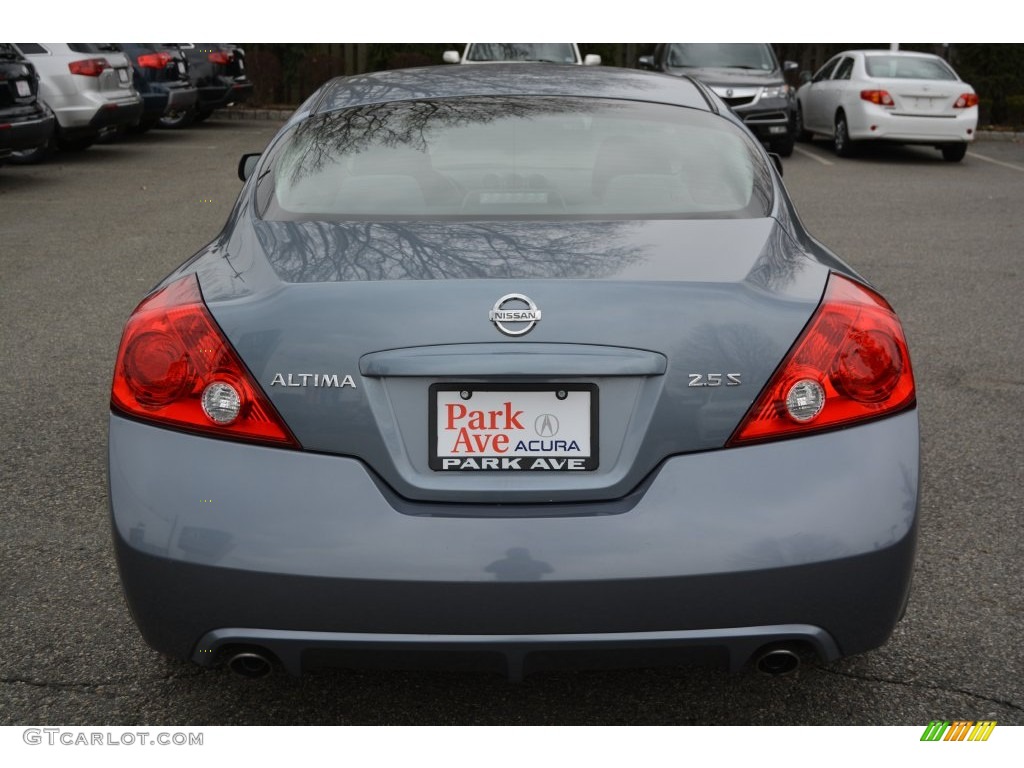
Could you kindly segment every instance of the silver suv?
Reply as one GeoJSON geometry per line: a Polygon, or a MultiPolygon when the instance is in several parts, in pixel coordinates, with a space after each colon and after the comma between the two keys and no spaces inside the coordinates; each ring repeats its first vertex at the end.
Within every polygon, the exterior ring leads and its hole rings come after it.
{"type": "Polygon", "coordinates": [[[55,114],[58,126],[51,145],[20,154],[22,162],[34,162],[42,159],[54,146],[66,150],[80,150],[89,146],[106,133],[115,131],[120,127],[137,123],[142,112],[142,100],[132,84],[132,70],[127,57],[114,44],[56,43],[15,43],[16,47],[35,67],[39,76],[39,97],[55,114]]]}
{"type": "Polygon", "coordinates": [[[444,51],[443,62],[461,64],[509,62],[538,62],[591,65],[601,65],[601,57],[595,54],[581,55],[577,43],[468,43],[461,57],[456,50],[444,51]]]}

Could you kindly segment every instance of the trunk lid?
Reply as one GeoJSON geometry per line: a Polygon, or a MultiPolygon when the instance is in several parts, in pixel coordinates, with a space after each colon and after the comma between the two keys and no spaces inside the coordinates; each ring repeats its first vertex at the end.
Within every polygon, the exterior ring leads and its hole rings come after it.
{"type": "Polygon", "coordinates": [[[961,81],[944,81],[897,78],[876,79],[879,88],[889,92],[895,104],[894,112],[898,114],[931,117],[954,117],[959,113],[953,106],[959,96],[972,90],[961,81]]]}
{"type": "MultiPolygon", "coordinates": [[[[195,266],[210,311],[305,449],[360,458],[399,495],[412,500],[478,503],[605,500],[627,496],[669,455],[721,448],[813,313],[829,270],[802,252],[773,219],[701,221],[417,222],[340,223],[272,222],[240,223],[222,250],[209,251],[195,266]],[[508,295],[523,295],[541,314],[523,335],[505,335],[491,318],[492,311],[528,308],[527,302],[508,295]],[[508,450],[523,442],[521,455],[545,457],[544,467],[527,458],[516,466],[447,464],[444,458],[495,458],[494,438],[508,450]],[[568,467],[565,459],[585,453],[584,462],[568,467]],[[554,444],[561,426],[565,445],[554,444]]],[[[521,331],[529,322],[499,319],[510,331],[521,331]]]]}

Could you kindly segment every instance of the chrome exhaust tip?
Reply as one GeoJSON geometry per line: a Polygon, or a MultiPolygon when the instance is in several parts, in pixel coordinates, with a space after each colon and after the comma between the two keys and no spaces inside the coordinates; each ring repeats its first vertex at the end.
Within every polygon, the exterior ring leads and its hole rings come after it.
{"type": "Polygon", "coordinates": [[[755,665],[758,671],[764,674],[772,676],[783,676],[791,674],[798,670],[801,664],[801,658],[797,653],[788,648],[780,648],[776,647],[762,652],[756,658],[755,665]]]}
{"type": "Polygon", "coordinates": [[[228,668],[237,675],[250,679],[257,679],[265,677],[272,672],[272,664],[270,659],[261,653],[252,651],[238,652],[230,657],[227,663],[228,668]]]}

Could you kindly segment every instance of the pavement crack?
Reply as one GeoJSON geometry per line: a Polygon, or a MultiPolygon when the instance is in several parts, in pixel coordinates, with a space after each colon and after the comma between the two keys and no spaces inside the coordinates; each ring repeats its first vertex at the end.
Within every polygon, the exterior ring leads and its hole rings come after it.
{"type": "Polygon", "coordinates": [[[1018,711],[1024,712],[1024,707],[1011,701],[992,697],[962,688],[933,684],[900,680],[856,673],[822,667],[818,667],[821,671],[827,673],[863,681],[898,685],[906,687],[939,691],[950,693],[957,693],[988,702],[1008,707],[1018,711]]]}

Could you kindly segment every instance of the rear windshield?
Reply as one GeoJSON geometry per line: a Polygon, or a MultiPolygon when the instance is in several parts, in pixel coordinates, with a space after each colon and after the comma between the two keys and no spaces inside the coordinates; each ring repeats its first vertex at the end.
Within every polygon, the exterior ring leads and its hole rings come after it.
{"type": "Polygon", "coordinates": [[[469,47],[466,57],[467,61],[483,62],[488,61],[536,61],[554,63],[576,63],[576,57],[572,45],[567,43],[473,43],[469,47]]]}
{"type": "Polygon", "coordinates": [[[943,60],[931,58],[912,56],[873,55],[865,57],[866,72],[870,77],[883,78],[939,80],[958,80],[957,76],[943,60]]]}
{"type": "Polygon", "coordinates": [[[777,68],[775,57],[767,44],[692,44],[672,44],[668,54],[668,65],[674,67],[709,68],[729,68],[746,69],[770,72],[777,68]]]}
{"type": "Polygon", "coordinates": [[[261,169],[256,193],[260,215],[271,220],[295,220],[436,217],[511,217],[752,218],[766,215],[771,205],[771,180],[764,158],[745,132],[720,116],[687,108],[614,100],[540,97],[470,97],[457,99],[396,102],[360,107],[313,117],[295,126],[275,147],[261,169]]]}

